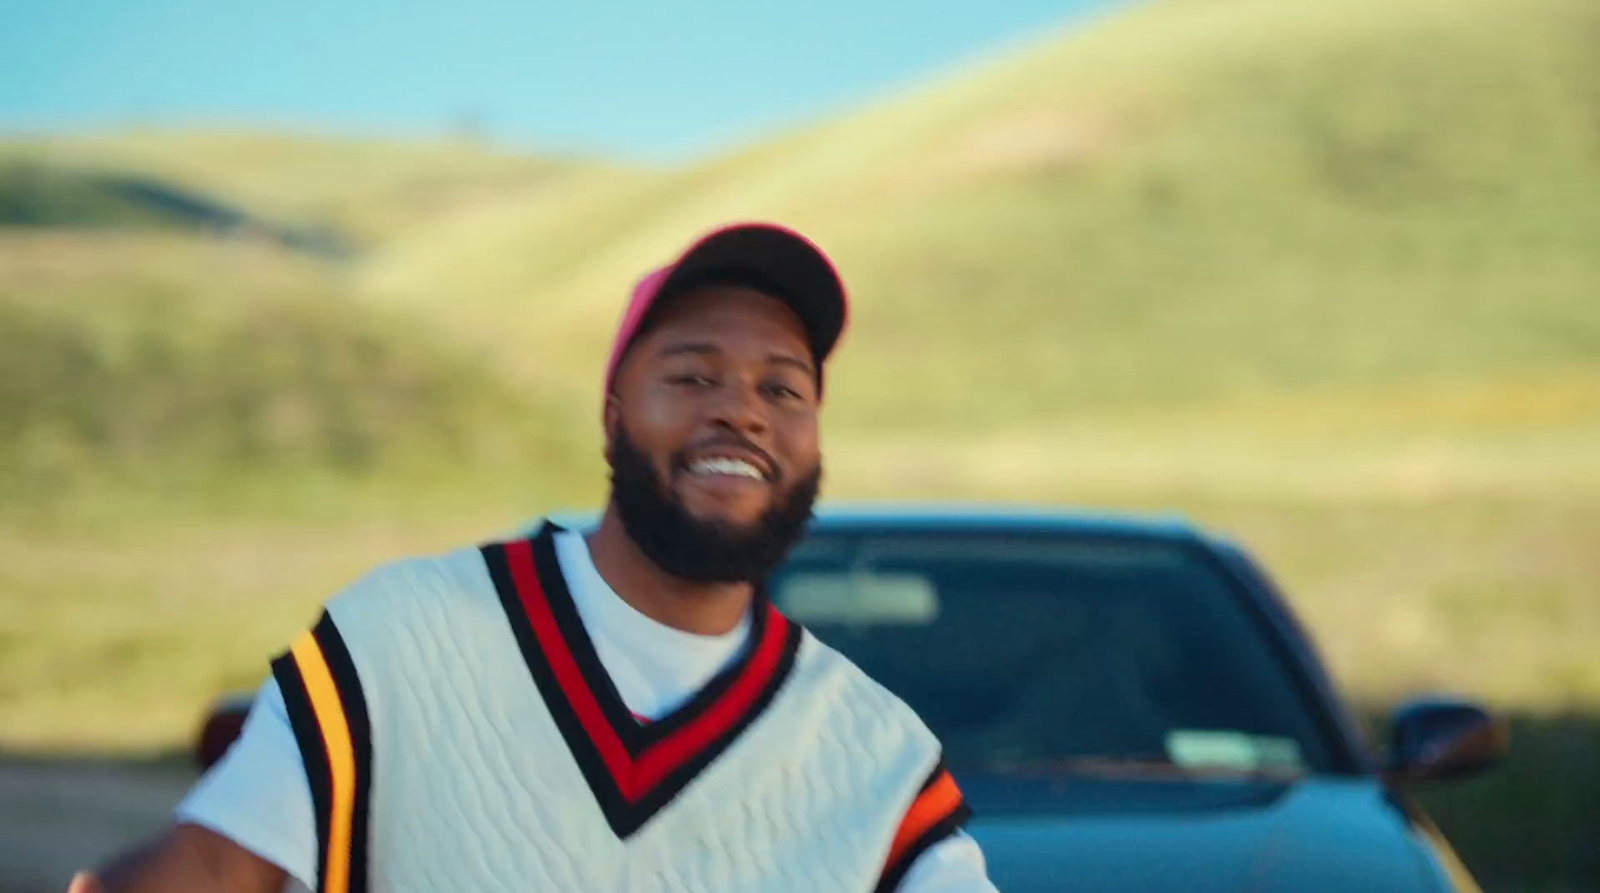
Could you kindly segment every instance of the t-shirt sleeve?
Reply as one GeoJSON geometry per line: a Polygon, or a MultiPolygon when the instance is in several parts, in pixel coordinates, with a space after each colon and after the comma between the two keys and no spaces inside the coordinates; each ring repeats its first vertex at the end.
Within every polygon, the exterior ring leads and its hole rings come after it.
{"type": "Polygon", "coordinates": [[[964,832],[959,831],[934,845],[915,859],[900,884],[899,893],[998,893],[987,875],[984,856],[976,841],[964,832]]]}
{"type": "Polygon", "coordinates": [[[282,693],[271,677],[261,687],[244,724],[241,735],[222,758],[201,779],[176,808],[175,817],[178,822],[199,825],[227,837],[254,854],[284,869],[297,882],[307,888],[315,887],[318,865],[316,829],[310,788],[282,693]]]}
{"type": "Polygon", "coordinates": [[[941,758],[907,809],[892,841],[877,888],[882,893],[991,893],[995,889],[987,878],[983,856],[976,842],[961,830],[971,814],[962,792],[941,758]]]}

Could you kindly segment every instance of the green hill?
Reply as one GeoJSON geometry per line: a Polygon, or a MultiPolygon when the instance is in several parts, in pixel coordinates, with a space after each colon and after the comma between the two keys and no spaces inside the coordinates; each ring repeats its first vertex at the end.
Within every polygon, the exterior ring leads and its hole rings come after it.
{"type": "Polygon", "coordinates": [[[0,143],[0,160],[47,160],[59,167],[116,174],[133,172],[205,193],[269,218],[338,230],[358,245],[370,246],[438,215],[462,209],[483,200],[538,193],[574,173],[611,169],[596,163],[513,155],[465,142],[389,142],[371,139],[302,137],[255,132],[147,130],[124,130],[81,136],[6,140],[0,143]]]}
{"type": "Polygon", "coordinates": [[[1357,0],[1326,11],[1265,0],[1164,0],[1135,6],[848,116],[679,171],[650,171],[509,156],[463,144],[412,145],[229,134],[131,133],[10,144],[64,164],[138,171],[219,196],[272,219],[331,221],[365,240],[352,291],[471,346],[579,419],[596,404],[599,360],[628,284],[699,231],[731,218],[776,217],[812,232],[837,255],[856,296],[854,327],[838,362],[827,422],[843,457],[833,479],[843,492],[889,494],[927,488],[1036,496],[1233,485],[1321,494],[1425,492],[1439,479],[1600,487],[1590,445],[1600,394],[1600,132],[1593,98],[1600,93],[1599,12],[1585,0],[1357,0]]]}
{"type": "Polygon", "coordinates": [[[266,244],[190,238],[157,232],[46,231],[0,234],[0,440],[0,482],[6,513],[108,500],[121,489],[157,493],[166,504],[198,502],[224,512],[254,486],[280,492],[286,484],[325,485],[330,478],[351,481],[422,465],[477,464],[499,455],[507,466],[538,455],[571,456],[560,427],[533,423],[559,413],[526,390],[513,391],[460,348],[438,342],[413,322],[358,305],[334,271],[266,244]]]}
{"type": "Polygon", "coordinates": [[[291,250],[332,260],[349,257],[353,248],[341,234],[329,228],[287,225],[261,218],[245,210],[188,187],[140,173],[116,173],[73,168],[35,158],[24,157],[0,162],[0,228],[11,230],[28,229],[153,230],[273,243],[291,250]]]}
{"type": "Polygon", "coordinates": [[[1585,0],[1359,0],[1322,9],[1267,0],[1169,0],[1141,5],[1007,59],[829,124],[664,178],[502,202],[449,217],[380,253],[367,268],[372,292],[432,313],[542,380],[560,379],[587,403],[596,377],[568,372],[594,367],[629,280],[701,229],[728,218],[774,216],[812,231],[837,254],[858,298],[855,327],[840,361],[830,420],[835,430],[951,433],[1258,400],[1270,413],[1304,395],[1359,402],[1361,393],[1411,391],[1415,404],[1485,388],[1482,403],[1505,397],[1504,381],[1589,392],[1600,367],[1600,166],[1600,9],[1585,0]]]}
{"type": "Polygon", "coordinates": [[[396,144],[244,134],[120,132],[98,136],[0,141],[0,420],[0,474],[6,513],[84,509],[72,496],[137,490],[173,507],[227,493],[224,512],[242,510],[242,491],[255,486],[270,506],[287,496],[318,501],[318,489],[396,473],[397,465],[434,467],[424,478],[448,482],[499,468],[535,467],[555,481],[576,453],[561,406],[525,387],[515,389],[462,346],[427,332],[425,323],[358,302],[351,280],[359,251],[449,208],[538,191],[600,166],[502,155],[465,144],[396,144]]]}
{"type": "Polygon", "coordinates": [[[14,161],[0,166],[0,227],[41,227],[86,226],[133,228],[166,228],[181,229],[192,222],[177,214],[172,214],[128,191],[117,188],[118,184],[74,171],[23,161],[14,161]]]}

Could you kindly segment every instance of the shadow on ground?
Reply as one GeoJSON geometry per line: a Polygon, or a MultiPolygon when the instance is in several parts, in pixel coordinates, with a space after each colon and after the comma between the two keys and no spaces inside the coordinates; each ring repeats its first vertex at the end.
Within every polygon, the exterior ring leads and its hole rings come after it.
{"type": "MultiPolygon", "coordinates": [[[[1418,798],[1489,893],[1560,893],[1600,890],[1600,716],[1576,714],[1543,716],[1512,715],[1512,755],[1506,764],[1482,777],[1418,790],[1418,798]]],[[[40,893],[63,890],[72,872],[160,830],[172,806],[196,777],[185,754],[166,754],[135,758],[0,753],[0,893],[40,893]]],[[[1375,735],[1381,732],[1381,720],[1373,719],[1375,735]]]]}

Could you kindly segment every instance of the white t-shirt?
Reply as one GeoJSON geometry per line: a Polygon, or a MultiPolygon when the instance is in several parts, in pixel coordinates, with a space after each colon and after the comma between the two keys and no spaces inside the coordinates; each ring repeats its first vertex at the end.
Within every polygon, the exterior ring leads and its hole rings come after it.
{"type": "MultiPolygon", "coordinates": [[[[317,845],[312,799],[283,697],[271,677],[260,690],[238,740],[177,807],[175,818],[219,832],[262,858],[283,868],[291,876],[285,891],[305,891],[316,885],[317,845]]],[[[676,709],[739,655],[749,634],[749,618],[733,631],[716,637],[691,634],[656,622],[632,608],[607,585],[595,567],[582,534],[568,530],[555,536],[555,550],[576,608],[600,660],[628,708],[643,719],[656,719],[676,709]]],[[[961,832],[926,850],[909,869],[899,889],[907,893],[996,893],[987,877],[982,852],[971,838],[961,832]]]]}

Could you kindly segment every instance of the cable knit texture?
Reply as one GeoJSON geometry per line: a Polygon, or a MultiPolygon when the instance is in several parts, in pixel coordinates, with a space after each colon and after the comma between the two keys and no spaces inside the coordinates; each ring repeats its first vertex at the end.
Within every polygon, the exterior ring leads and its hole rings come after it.
{"type": "Polygon", "coordinates": [[[640,829],[623,841],[609,827],[527,669],[478,549],[390,564],[363,579],[327,605],[356,665],[370,713],[373,745],[370,871],[374,891],[522,893],[533,890],[591,893],[869,893],[875,886],[899,821],[940,756],[937,741],[910,709],[841,656],[806,634],[792,673],[768,708],[707,768],[640,829]]]}

